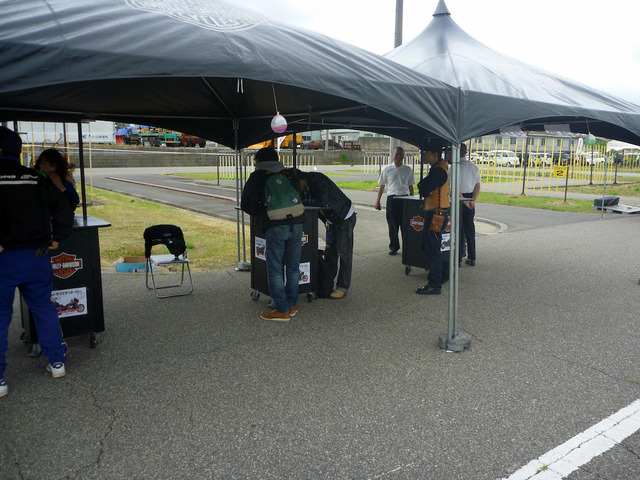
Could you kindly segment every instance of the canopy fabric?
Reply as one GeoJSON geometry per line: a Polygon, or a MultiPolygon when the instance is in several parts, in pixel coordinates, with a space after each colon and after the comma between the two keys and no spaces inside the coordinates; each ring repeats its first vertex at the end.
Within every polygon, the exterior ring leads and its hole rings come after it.
{"type": "Polygon", "coordinates": [[[243,147],[271,138],[270,119],[279,111],[289,121],[289,133],[340,127],[384,133],[422,147],[431,135],[453,140],[457,137],[451,113],[456,111],[457,90],[384,58],[314,32],[289,26],[216,0],[9,0],[2,3],[2,28],[0,32],[0,120],[53,120],[57,121],[104,120],[148,124],[197,135],[231,147],[243,147]]]}
{"type": "Polygon", "coordinates": [[[457,131],[460,140],[498,131],[502,127],[519,123],[523,130],[545,131],[544,124],[553,123],[569,124],[573,133],[592,133],[599,136],[635,143],[640,142],[640,106],[573,81],[559,77],[494,51],[471,37],[454,22],[444,1],[440,0],[430,23],[415,39],[394,49],[384,56],[428,76],[439,79],[460,89],[459,117],[457,131]]]}

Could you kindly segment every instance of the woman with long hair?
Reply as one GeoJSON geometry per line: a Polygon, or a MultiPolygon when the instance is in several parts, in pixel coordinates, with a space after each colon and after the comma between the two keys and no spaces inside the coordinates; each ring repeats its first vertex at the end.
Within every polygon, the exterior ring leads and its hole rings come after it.
{"type": "Polygon", "coordinates": [[[49,178],[55,186],[65,193],[74,210],[81,201],[72,181],[72,175],[68,169],[68,162],[57,149],[51,148],[43,151],[39,156],[34,165],[35,169],[49,178]]]}

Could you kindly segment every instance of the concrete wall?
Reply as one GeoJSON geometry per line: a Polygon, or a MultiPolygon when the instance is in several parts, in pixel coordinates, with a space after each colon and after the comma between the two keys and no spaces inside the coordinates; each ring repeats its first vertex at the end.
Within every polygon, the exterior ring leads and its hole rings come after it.
{"type": "MultiPolygon", "coordinates": [[[[84,156],[85,167],[105,168],[110,167],[159,167],[166,166],[211,166],[233,163],[235,158],[233,150],[218,148],[200,148],[120,146],[101,145],[89,148],[85,145],[84,156]]],[[[337,164],[363,164],[365,155],[371,155],[374,151],[336,150],[331,151],[311,150],[297,150],[299,165],[307,164],[326,165],[337,164]]],[[[35,160],[44,148],[40,146],[24,145],[23,152],[26,165],[35,160]]],[[[281,159],[289,165],[292,161],[292,151],[284,148],[280,153],[281,159]]],[[[74,163],[79,166],[78,148],[70,146],[70,162],[74,163]]],[[[245,149],[242,154],[246,164],[251,165],[254,151],[245,149]]],[[[388,138],[387,143],[387,148],[376,152],[388,156],[388,138]]]]}
{"type": "MultiPolygon", "coordinates": [[[[367,151],[374,151],[376,152],[389,151],[390,139],[389,137],[359,137],[358,142],[361,146],[362,150],[367,151]]],[[[407,142],[398,141],[398,145],[402,147],[406,151],[418,151],[418,148],[413,145],[406,143],[407,142]]]]}

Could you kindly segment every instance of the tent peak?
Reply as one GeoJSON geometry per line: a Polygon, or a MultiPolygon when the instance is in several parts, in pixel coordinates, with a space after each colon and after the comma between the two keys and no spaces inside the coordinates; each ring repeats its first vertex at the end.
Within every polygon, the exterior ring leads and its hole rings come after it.
{"type": "Polygon", "coordinates": [[[438,16],[447,15],[451,15],[444,1],[445,0],[439,0],[439,2],[433,14],[434,17],[438,16]]]}

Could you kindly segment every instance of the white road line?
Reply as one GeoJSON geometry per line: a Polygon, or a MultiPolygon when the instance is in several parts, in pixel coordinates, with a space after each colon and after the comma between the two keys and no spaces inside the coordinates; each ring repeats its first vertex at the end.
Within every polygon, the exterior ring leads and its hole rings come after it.
{"type": "Polygon", "coordinates": [[[607,451],[640,429],[640,399],[636,401],[552,450],[539,457],[512,474],[505,480],[561,480],[591,460],[607,451]]]}

